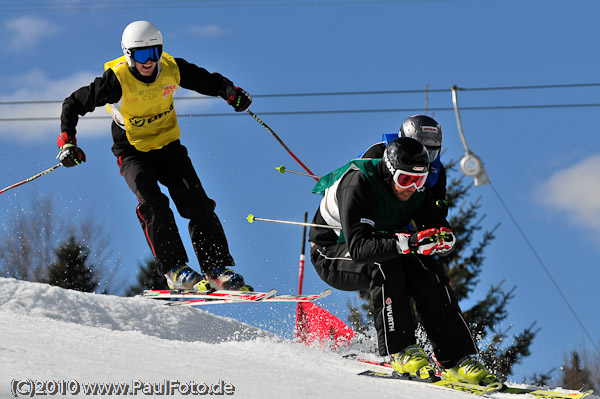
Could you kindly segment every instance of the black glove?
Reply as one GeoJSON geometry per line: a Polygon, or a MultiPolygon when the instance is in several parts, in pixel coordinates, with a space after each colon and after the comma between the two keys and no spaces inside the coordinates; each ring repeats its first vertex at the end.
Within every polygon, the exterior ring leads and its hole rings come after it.
{"type": "Polygon", "coordinates": [[[84,152],[80,148],[76,146],[76,138],[72,136],[69,136],[66,132],[62,132],[57,139],[57,144],[60,150],[57,156],[63,166],[68,167],[72,167],[86,161],[86,157],[84,152]]]}
{"type": "Polygon", "coordinates": [[[426,230],[411,234],[404,233],[396,234],[398,240],[397,245],[398,251],[403,254],[414,253],[425,255],[430,255],[435,254],[439,243],[438,238],[439,230],[435,228],[431,228],[426,230]]]}
{"type": "Polygon", "coordinates": [[[252,99],[250,95],[246,91],[239,87],[228,86],[226,90],[226,97],[228,104],[232,106],[236,112],[244,111],[251,105],[252,99]]]}

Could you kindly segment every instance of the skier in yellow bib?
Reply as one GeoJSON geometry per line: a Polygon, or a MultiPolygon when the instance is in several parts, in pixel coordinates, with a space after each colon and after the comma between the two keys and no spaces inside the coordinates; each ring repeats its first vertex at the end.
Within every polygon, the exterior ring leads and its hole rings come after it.
{"type": "Polygon", "coordinates": [[[156,26],[146,21],[134,21],[126,27],[122,36],[122,48],[124,55],[105,64],[105,72],[88,86],[78,89],[64,100],[61,117],[61,133],[57,140],[60,151],[58,157],[65,167],[77,166],[86,160],[83,150],[77,146],[76,129],[79,118],[99,106],[105,106],[114,119],[111,127],[114,143],[112,148],[122,175],[139,202],[136,213],[149,246],[171,288],[205,290],[210,288],[223,289],[253,290],[240,275],[230,269],[234,264],[223,228],[214,210],[215,204],[207,195],[193,167],[186,148],[180,142],[180,131],[172,97],[180,86],[205,95],[222,97],[238,112],[246,110],[252,102],[249,94],[219,73],[212,73],[181,58],[175,58],[163,51],[163,36],[156,26]],[[189,220],[189,232],[202,272],[198,273],[188,266],[188,258],[166,195],[161,192],[159,183],[166,187],[181,216],[189,220]]]}

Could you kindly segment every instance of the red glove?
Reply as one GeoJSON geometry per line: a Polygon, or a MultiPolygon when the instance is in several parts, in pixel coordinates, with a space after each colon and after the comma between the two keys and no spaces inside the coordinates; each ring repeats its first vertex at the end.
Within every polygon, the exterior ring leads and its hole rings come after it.
{"type": "Polygon", "coordinates": [[[86,161],[86,157],[84,152],[78,147],[76,145],[77,139],[73,136],[69,136],[67,132],[62,132],[57,139],[57,144],[60,150],[57,156],[63,166],[68,167],[72,167],[86,161]]]}
{"type": "Polygon", "coordinates": [[[435,254],[444,256],[448,254],[453,251],[456,242],[456,238],[451,229],[442,226],[439,230],[439,234],[438,245],[436,249],[435,254]]]}
{"type": "Polygon", "coordinates": [[[426,230],[411,234],[404,233],[396,234],[398,241],[397,246],[399,252],[404,254],[411,253],[415,253],[425,255],[434,255],[439,243],[438,238],[439,230],[435,228],[431,228],[426,230]]]}
{"type": "Polygon", "coordinates": [[[77,141],[77,140],[74,136],[70,136],[67,132],[62,132],[57,138],[57,144],[60,150],[65,144],[71,144],[76,145],[77,141]]]}

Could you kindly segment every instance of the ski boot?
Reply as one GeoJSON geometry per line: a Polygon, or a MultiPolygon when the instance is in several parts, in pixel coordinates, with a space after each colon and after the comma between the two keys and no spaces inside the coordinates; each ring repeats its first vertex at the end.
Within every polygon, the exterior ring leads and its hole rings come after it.
{"type": "Polygon", "coordinates": [[[183,265],[175,267],[165,274],[165,278],[167,279],[167,284],[170,289],[194,290],[199,291],[207,291],[211,290],[210,283],[200,274],[196,272],[187,265],[183,265]]]}
{"type": "Polygon", "coordinates": [[[469,357],[466,357],[462,359],[453,367],[442,371],[442,378],[450,381],[468,383],[478,385],[487,385],[499,382],[496,376],[489,373],[484,365],[469,357]]]}
{"type": "Polygon", "coordinates": [[[246,284],[243,277],[227,267],[218,267],[207,272],[207,277],[211,287],[217,290],[236,290],[250,292],[254,291],[253,287],[246,284]]]}
{"type": "Polygon", "coordinates": [[[408,347],[402,352],[392,355],[392,361],[391,363],[394,370],[402,376],[410,379],[416,377],[416,379],[431,381],[435,381],[440,379],[435,375],[435,371],[429,362],[426,354],[417,344],[412,346],[408,347]]]}

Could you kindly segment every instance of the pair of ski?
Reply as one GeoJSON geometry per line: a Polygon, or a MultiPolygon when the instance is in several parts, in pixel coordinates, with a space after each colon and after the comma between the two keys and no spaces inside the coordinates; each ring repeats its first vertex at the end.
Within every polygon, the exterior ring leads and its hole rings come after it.
{"type": "Polygon", "coordinates": [[[386,369],[385,371],[377,371],[369,370],[359,373],[359,375],[378,378],[393,379],[409,383],[424,384],[437,388],[455,390],[480,396],[488,396],[492,393],[498,392],[512,394],[529,394],[541,399],[582,399],[592,394],[593,390],[581,391],[568,391],[562,392],[549,390],[545,388],[533,386],[522,387],[512,386],[500,383],[495,383],[485,386],[450,381],[442,379],[435,381],[431,381],[416,379],[410,379],[399,374],[393,371],[391,364],[384,362],[377,362],[361,359],[355,359],[362,363],[373,365],[386,369]]]}
{"type": "Polygon", "coordinates": [[[266,292],[255,292],[235,291],[221,290],[205,291],[183,290],[145,290],[140,296],[146,298],[168,300],[164,302],[165,306],[193,306],[232,303],[259,302],[313,302],[329,295],[333,290],[327,289],[318,294],[298,295],[277,295],[277,290],[273,289],[266,292]]]}

